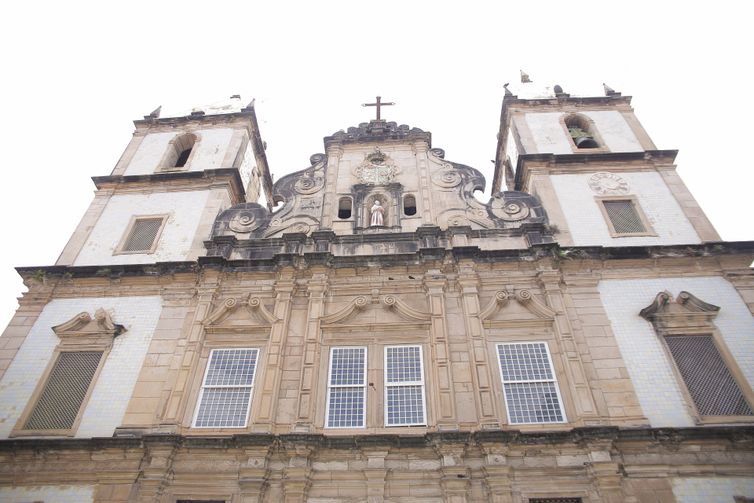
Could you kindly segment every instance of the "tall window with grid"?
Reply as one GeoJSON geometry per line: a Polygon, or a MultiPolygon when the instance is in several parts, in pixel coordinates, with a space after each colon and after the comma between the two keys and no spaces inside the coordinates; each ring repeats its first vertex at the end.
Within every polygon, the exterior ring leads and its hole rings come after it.
{"type": "Polygon", "coordinates": [[[77,352],[61,352],[56,360],[42,391],[23,428],[27,430],[67,430],[73,428],[85,398],[91,386],[93,378],[100,364],[104,352],[98,351],[81,351],[77,352]]]}
{"type": "Polygon", "coordinates": [[[367,347],[331,347],[326,412],[326,427],[331,428],[361,428],[365,427],[366,409],[366,365],[367,347]]]}
{"type": "Polygon", "coordinates": [[[194,426],[202,428],[238,428],[247,426],[259,350],[246,348],[215,349],[211,352],[204,379],[194,420],[194,426]]]}
{"type": "Polygon", "coordinates": [[[497,345],[504,395],[506,403],[509,422],[513,424],[538,423],[556,423],[565,422],[565,415],[562,408],[562,403],[547,344],[543,342],[528,342],[526,343],[502,343],[497,345]]]}
{"type": "Polygon", "coordinates": [[[422,350],[421,346],[386,346],[385,351],[385,426],[401,426],[426,425],[425,385],[424,380],[422,350]]]}

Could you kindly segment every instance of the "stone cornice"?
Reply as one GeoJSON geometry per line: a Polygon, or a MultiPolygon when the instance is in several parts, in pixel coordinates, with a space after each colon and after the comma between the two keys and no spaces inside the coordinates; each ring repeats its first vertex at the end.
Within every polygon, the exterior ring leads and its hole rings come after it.
{"type": "MultiPolygon", "coordinates": [[[[267,258],[229,260],[219,256],[201,257],[196,261],[97,266],[66,266],[16,267],[17,272],[26,279],[32,280],[38,277],[63,278],[92,278],[97,277],[115,279],[126,276],[154,276],[197,273],[204,269],[220,269],[226,271],[274,271],[287,266],[302,267],[321,265],[332,268],[368,266],[379,260],[384,266],[429,263],[446,260],[473,259],[480,263],[499,262],[533,262],[539,260],[551,260],[576,264],[582,260],[593,260],[597,261],[697,257],[702,258],[730,255],[744,255],[754,258],[754,241],[735,241],[701,244],[662,246],[612,247],[560,247],[556,244],[542,244],[523,249],[482,250],[475,246],[452,247],[430,246],[411,252],[388,255],[340,256],[327,251],[278,252],[267,258]]],[[[284,243],[283,239],[272,239],[274,246],[284,243]]],[[[396,239],[397,234],[383,234],[387,238],[396,239]]],[[[471,232],[487,233],[491,230],[480,230],[471,232]]],[[[307,241],[302,235],[302,243],[307,241]]]]}
{"type": "Polygon", "coordinates": [[[637,163],[642,163],[653,168],[659,165],[672,165],[678,153],[678,150],[649,150],[647,151],[625,152],[605,152],[589,154],[584,153],[574,154],[558,154],[546,153],[524,154],[519,156],[515,170],[515,190],[522,190],[525,174],[530,164],[536,164],[551,169],[564,168],[570,170],[576,168],[582,171],[589,171],[609,169],[613,171],[620,169],[624,163],[635,163],[624,168],[635,172],[637,163]]]}
{"type": "Polygon", "coordinates": [[[241,202],[245,196],[245,190],[238,170],[234,168],[219,168],[200,171],[184,171],[164,172],[151,174],[135,175],[96,176],[91,178],[98,190],[108,189],[141,184],[148,185],[152,191],[156,184],[164,183],[187,182],[201,180],[205,183],[228,179],[234,193],[241,202]]]}
{"type": "Polygon", "coordinates": [[[118,449],[141,449],[159,445],[180,448],[224,449],[257,446],[282,446],[292,443],[312,448],[347,449],[382,446],[387,447],[416,447],[435,446],[439,444],[480,444],[500,443],[508,445],[535,445],[580,444],[595,441],[624,442],[644,442],[663,445],[676,446],[684,442],[729,441],[739,444],[754,444],[754,426],[720,426],[677,428],[660,428],[642,427],[630,428],[608,427],[581,427],[568,430],[525,432],[514,429],[467,432],[435,432],[417,435],[388,434],[370,435],[276,434],[241,434],[225,436],[193,436],[165,434],[146,434],[139,436],[135,430],[132,437],[106,437],[86,439],[63,438],[19,438],[0,440],[0,452],[29,450],[38,451],[60,451],[118,449]]]}

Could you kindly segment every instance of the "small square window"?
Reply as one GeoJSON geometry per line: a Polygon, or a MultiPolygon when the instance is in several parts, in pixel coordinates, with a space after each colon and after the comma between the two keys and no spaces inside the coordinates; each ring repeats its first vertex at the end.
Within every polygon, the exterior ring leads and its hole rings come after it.
{"type": "Polygon", "coordinates": [[[637,236],[643,236],[654,235],[649,224],[641,210],[635,198],[631,197],[625,198],[600,198],[598,202],[608,225],[612,237],[637,236]]]}
{"type": "Polygon", "coordinates": [[[146,216],[142,217],[134,217],[131,222],[117,251],[118,254],[153,253],[155,249],[161,233],[167,219],[167,216],[146,216]]]}

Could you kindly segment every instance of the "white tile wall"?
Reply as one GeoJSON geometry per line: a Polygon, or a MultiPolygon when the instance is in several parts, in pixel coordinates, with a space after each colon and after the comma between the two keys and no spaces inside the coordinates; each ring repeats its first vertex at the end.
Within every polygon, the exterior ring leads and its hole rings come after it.
{"type": "Polygon", "coordinates": [[[699,237],[659,173],[653,172],[641,172],[637,173],[622,173],[618,175],[629,183],[629,195],[635,195],[641,208],[657,236],[611,238],[608,226],[595,198],[596,194],[589,188],[589,180],[593,173],[552,175],[551,180],[567,222],[575,246],[604,246],[608,247],[685,244],[701,243],[699,237]]]}
{"type": "MultiPolygon", "coordinates": [[[[560,112],[547,112],[545,113],[526,113],[525,116],[527,124],[535,143],[537,153],[569,154],[573,153],[572,141],[559,120],[567,114],[560,112]]],[[[608,150],[612,152],[634,152],[643,150],[638,140],[623,116],[619,111],[609,110],[607,111],[585,111],[580,113],[592,119],[599,136],[604,142],[608,150]]]]}
{"type": "Polygon", "coordinates": [[[94,388],[75,437],[112,436],[115,428],[120,425],[139,373],[161,311],[161,298],[157,296],[140,297],[61,299],[55,299],[45,306],[0,383],[0,438],[7,438],[20,417],[48,364],[60,340],[50,328],[67,321],[77,314],[84,311],[92,315],[100,307],[109,311],[114,321],[125,326],[127,331],[116,338],[94,388]]]}
{"type": "Polygon", "coordinates": [[[744,496],[750,498],[754,498],[754,478],[701,478],[677,478],[673,479],[673,491],[678,503],[734,503],[734,496],[744,496]]]}
{"type": "MultiPolygon", "coordinates": [[[[192,260],[199,251],[190,249],[210,192],[210,190],[145,194],[131,194],[115,195],[110,199],[90,235],[74,261],[74,266],[147,263],[192,260]],[[151,254],[113,254],[127,229],[132,216],[168,214],[169,218],[160,236],[156,251],[151,254]]],[[[208,239],[210,230],[206,228],[206,234],[208,239]]]]}
{"type": "Polygon", "coordinates": [[[94,491],[94,486],[75,486],[57,485],[55,486],[32,486],[10,487],[0,487],[0,501],[7,503],[28,503],[34,501],[41,501],[45,503],[84,503],[93,501],[94,491]]]}
{"type": "Polygon", "coordinates": [[[722,337],[750,385],[754,384],[754,319],[735,288],[723,278],[716,277],[684,278],[671,277],[667,278],[628,280],[607,280],[599,282],[599,291],[608,317],[644,413],[653,427],[676,427],[693,426],[694,422],[688,411],[680,386],[673,373],[671,365],[651,324],[639,316],[639,311],[651,303],[659,292],[667,290],[674,296],[685,290],[705,301],[721,307],[715,323],[722,337]]]}

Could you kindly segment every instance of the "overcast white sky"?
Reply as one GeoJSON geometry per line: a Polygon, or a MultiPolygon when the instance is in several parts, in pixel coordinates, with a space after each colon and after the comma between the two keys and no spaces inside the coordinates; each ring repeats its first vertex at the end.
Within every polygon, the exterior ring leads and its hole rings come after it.
{"type": "Polygon", "coordinates": [[[602,81],[631,97],[638,116],[660,149],[679,149],[678,170],[725,240],[753,240],[754,184],[751,155],[754,72],[749,58],[754,46],[748,2],[592,2],[588,1],[452,2],[396,1],[368,2],[151,2],[5,2],[0,9],[0,97],[5,118],[1,123],[0,166],[3,176],[0,193],[0,330],[11,317],[23,287],[13,267],[53,264],[91,200],[94,188],[89,176],[109,174],[133,133],[132,121],[162,104],[165,109],[186,109],[240,94],[244,100],[256,99],[260,127],[274,177],[308,166],[309,155],[323,151],[322,137],[370,119],[375,110],[359,106],[379,95],[398,106],[386,108],[383,117],[433,132],[433,146],[446,149],[446,158],[484,171],[490,186],[504,82],[516,82],[523,68],[538,85],[560,84],[567,93],[600,95],[602,81]]]}

